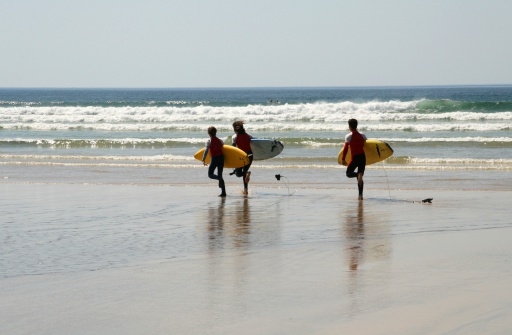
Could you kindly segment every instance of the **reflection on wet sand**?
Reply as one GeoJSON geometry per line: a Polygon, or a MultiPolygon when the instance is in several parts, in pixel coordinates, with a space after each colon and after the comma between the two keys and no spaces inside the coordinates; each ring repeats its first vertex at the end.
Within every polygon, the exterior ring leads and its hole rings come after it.
{"type": "Polygon", "coordinates": [[[239,248],[249,243],[249,236],[251,232],[250,226],[251,220],[250,210],[249,205],[249,199],[246,197],[244,197],[242,203],[237,203],[234,213],[235,213],[233,231],[233,242],[235,248],[239,248]]]}
{"type": "Polygon", "coordinates": [[[365,249],[365,239],[364,232],[365,234],[364,217],[364,202],[359,200],[356,212],[352,214],[347,216],[346,223],[344,227],[345,235],[348,243],[347,247],[347,251],[349,268],[352,271],[358,269],[359,264],[363,261],[365,249]]]}
{"type": "Polygon", "coordinates": [[[199,217],[203,219],[199,222],[199,227],[206,230],[207,247],[210,252],[214,252],[222,250],[238,249],[243,250],[255,247],[259,248],[274,245],[280,241],[281,235],[280,229],[281,211],[279,207],[279,201],[272,200],[272,203],[249,197],[241,197],[239,198],[223,198],[209,204],[204,216],[199,217]]]}
{"type": "MultiPolygon", "coordinates": [[[[233,308],[243,314],[248,307],[246,296],[251,291],[247,289],[253,268],[251,265],[254,261],[249,251],[276,244],[280,241],[280,211],[269,210],[273,205],[259,199],[253,199],[249,197],[223,199],[211,203],[205,213],[208,216],[199,223],[205,230],[205,236],[209,255],[207,284],[208,288],[208,303],[213,314],[218,310],[218,301],[229,299],[233,308]]],[[[275,266],[279,266],[275,258],[272,261],[258,267],[258,272],[266,271],[270,273],[275,272],[275,266]]]]}
{"type": "Polygon", "coordinates": [[[208,219],[208,245],[210,251],[220,250],[226,247],[242,248],[250,242],[251,226],[250,228],[251,219],[249,201],[248,197],[244,197],[242,201],[236,201],[233,207],[226,209],[226,199],[222,198],[218,206],[209,208],[207,213],[208,219]],[[231,243],[228,247],[225,243],[231,243]]]}
{"type": "Polygon", "coordinates": [[[209,250],[214,250],[219,244],[223,244],[224,216],[225,205],[226,199],[221,196],[219,205],[215,207],[209,207],[207,212],[208,224],[208,246],[209,250]]]}
{"type": "Polygon", "coordinates": [[[350,271],[356,271],[364,264],[370,261],[378,261],[379,263],[390,258],[391,252],[391,241],[389,235],[390,226],[389,228],[388,212],[374,212],[372,206],[365,210],[365,201],[359,201],[356,207],[349,208],[344,214],[344,222],[342,234],[345,238],[347,243],[346,251],[348,267],[350,271]]]}
{"type": "Polygon", "coordinates": [[[359,201],[357,207],[353,207],[344,213],[344,221],[342,233],[346,241],[346,248],[345,248],[348,270],[348,284],[347,288],[351,301],[351,310],[356,314],[360,302],[358,297],[363,296],[366,289],[370,289],[367,285],[372,285],[371,289],[376,289],[380,286],[385,285],[385,276],[379,275],[375,276],[375,270],[384,273],[387,269],[387,261],[391,259],[392,249],[389,231],[390,227],[386,212],[373,212],[372,207],[367,203],[368,209],[365,209],[365,201],[359,201]],[[366,268],[371,263],[373,267],[366,268]],[[366,271],[361,271],[364,265],[366,271]]]}

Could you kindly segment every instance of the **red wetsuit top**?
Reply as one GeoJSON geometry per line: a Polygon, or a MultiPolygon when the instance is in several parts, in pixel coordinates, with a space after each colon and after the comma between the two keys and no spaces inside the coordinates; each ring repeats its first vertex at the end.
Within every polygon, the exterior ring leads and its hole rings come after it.
{"type": "Polygon", "coordinates": [[[203,162],[205,159],[207,154],[209,153],[211,157],[219,156],[223,154],[222,151],[223,143],[219,138],[215,137],[211,137],[207,142],[206,144],[206,148],[203,155],[203,162]]]}
{"type": "Polygon", "coordinates": [[[210,152],[210,156],[213,157],[222,155],[222,151],[223,143],[220,139],[216,137],[212,137],[211,139],[209,151],[210,152]]]}
{"type": "Polygon", "coordinates": [[[252,137],[250,134],[244,133],[246,134],[236,134],[233,138],[233,146],[235,146],[247,153],[252,151],[250,143],[252,137]]]}
{"type": "Polygon", "coordinates": [[[348,149],[350,145],[351,155],[353,157],[364,153],[364,144],[366,139],[367,139],[365,135],[360,133],[356,130],[355,130],[351,132],[352,133],[346,135],[343,150],[342,160],[345,160],[348,150],[348,149]]]}

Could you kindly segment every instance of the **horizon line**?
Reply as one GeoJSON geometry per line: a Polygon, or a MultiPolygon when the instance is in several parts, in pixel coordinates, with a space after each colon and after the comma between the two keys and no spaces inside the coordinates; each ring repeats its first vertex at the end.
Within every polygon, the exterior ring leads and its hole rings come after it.
{"type": "Polygon", "coordinates": [[[106,89],[115,89],[138,90],[146,89],[151,90],[167,90],[174,89],[178,90],[193,89],[242,89],[240,90],[247,89],[330,89],[339,88],[343,89],[366,88],[412,88],[455,87],[499,87],[512,86],[512,83],[506,84],[436,84],[414,85],[364,85],[342,86],[185,86],[181,87],[149,86],[96,86],[98,87],[90,86],[24,86],[0,87],[0,89],[106,89]]]}

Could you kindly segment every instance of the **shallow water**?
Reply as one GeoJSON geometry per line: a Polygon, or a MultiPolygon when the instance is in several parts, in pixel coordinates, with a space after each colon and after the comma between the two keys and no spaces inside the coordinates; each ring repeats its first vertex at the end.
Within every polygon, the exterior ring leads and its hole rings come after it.
{"type": "MultiPolygon", "coordinates": [[[[59,272],[87,271],[183,257],[206,253],[233,251],[239,252],[270,248],[280,248],[303,243],[333,243],[350,244],[357,240],[372,242],[390,240],[401,235],[504,228],[510,225],[508,214],[509,191],[473,191],[469,192],[427,189],[408,190],[367,187],[365,202],[355,201],[356,188],[319,188],[315,185],[306,184],[294,189],[281,184],[253,186],[248,197],[241,196],[241,185],[228,185],[228,196],[225,200],[216,196],[218,192],[215,186],[181,186],[146,184],[121,184],[3,183],[1,200],[3,212],[0,277],[8,277],[59,272]],[[421,199],[434,197],[433,204],[422,204],[421,199]]],[[[389,253],[390,246],[382,245],[383,253],[389,253]]]]}

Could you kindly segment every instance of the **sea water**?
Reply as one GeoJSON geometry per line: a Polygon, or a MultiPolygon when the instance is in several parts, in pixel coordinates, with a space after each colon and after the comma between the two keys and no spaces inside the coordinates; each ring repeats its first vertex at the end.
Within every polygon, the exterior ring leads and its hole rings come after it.
{"type": "Polygon", "coordinates": [[[394,155],[384,163],[387,169],[424,170],[487,170],[508,171],[512,170],[512,86],[448,86],[441,87],[306,88],[160,89],[0,89],[0,162],[5,168],[22,165],[32,167],[35,172],[44,166],[51,175],[51,166],[120,166],[136,168],[155,167],[198,167],[192,155],[203,146],[208,137],[207,128],[213,125],[218,129],[218,137],[231,144],[232,123],[237,120],[243,120],[249,133],[255,137],[279,139],[286,148],[277,159],[257,163],[262,166],[275,164],[289,169],[337,167],[337,155],[342,146],[348,129],[347,120],[355,117],[359,122],[359,130],[370,138],[385,141],[394,149],[394,155]]]}

